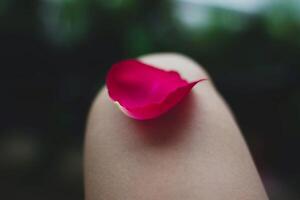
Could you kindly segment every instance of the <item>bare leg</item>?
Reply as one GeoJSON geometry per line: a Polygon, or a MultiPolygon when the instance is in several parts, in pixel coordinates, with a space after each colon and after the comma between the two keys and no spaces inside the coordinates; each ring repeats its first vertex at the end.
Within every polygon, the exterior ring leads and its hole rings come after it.
{"type": "MultiPolygon", "coordinates": [[[[216,199],[249,200],[268,199],[250,154],[237,125],[230,111],[209,80],[196,86],[188,97],[176,107],[165,115],[157,119],[146,121],[135,121],[124,115],[109,99],[105,88],[100,92],[92,107],[87,128],[85,146],[85,191],[87,200],[188,200],[205,199],[212,200],[216,199]]],[[[145,62],[159,67],[178,70],[187,80],[194,80],[208,76],[204,70],[189,58],[176,54],[155,54],[140,58],[145,62]]]]}

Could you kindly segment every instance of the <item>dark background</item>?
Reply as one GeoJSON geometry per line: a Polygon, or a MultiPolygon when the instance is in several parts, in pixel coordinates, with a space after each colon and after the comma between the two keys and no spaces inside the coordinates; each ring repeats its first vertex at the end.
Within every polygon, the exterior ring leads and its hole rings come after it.
{"type": "Polygon", "coordinates": [[[104,83],[105,75],[111,64],[119,60],[154,52],[170,51],[182,53],[190,56],[203,65],[209,71],[217,86],[232,108],[242,129],[271,199],[299,199],[300,179],[299,143],[300,137],[300,2],[296,0],[230,0],[226,1],[206,0],[153,0],[149,1],[133,0],[0,0],[0,87],[1,91],[0,106],[0,199],[83,199],[82,150],[86,117],[93,98],[104,83]]]}

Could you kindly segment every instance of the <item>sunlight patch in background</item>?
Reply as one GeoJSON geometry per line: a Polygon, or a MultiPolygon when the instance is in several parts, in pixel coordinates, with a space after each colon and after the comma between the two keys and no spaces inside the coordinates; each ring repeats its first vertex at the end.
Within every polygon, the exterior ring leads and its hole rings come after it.
{"type": "Polygon", "coordinates": [[[211,7],[224,9],[236,11],[246,13],[256,13],[260,11],[266,7],[271,1],[272,0],[175,0],[175,2],[180,3],[187,3],[199,6],[206,7],[211,7]]]}
{"type": "Polygon", "coordinates": [[[266,8],[270,1],[268,0],[229,0],[225,1],[219,0],[174,0],[174,10],[175,16],[177,20],[188,28],[191,29],[201,28],[202,29],[219,26],[227,27],[231,29],[240,29],[244,24],[247,15],[252,15],[256,14],[260,12],[266,8]]]}
{"type": "Polygon", "coordinates": [[[173,0],[173,18],[176,23],[178,31],[190,44],[190,46],[195,46],[195,51],[200,48],[213,48],[216,50],[223,44],[232,41],[235,35],[242,31],[246,30],[248,26],[252,21],[253,16],[260,10],[263,8],[262,4],[245,3],[239,4],[239,1],[229,1],[232,3],[225,4],[221,1],[214,0],[210,1],[200,0],[173,0]]]}
{"type": "Polygon", "coordinates": [[[178,30],[191,39],[200,41],[206,41],[213,40],[213,38],[223,38],[226,34],[229,35],[237,34],[241,31],[246,31],[248,27],[252,23],[263,22],[266,26],[263,27],[272,37],[280,39],[300,42],[299,36],[300,34],[300,0],[287,0],[283,1],[277,0],[229,0],[225,1],[221,0],[173,0],[173,16],[178,26],[178,30]]]}

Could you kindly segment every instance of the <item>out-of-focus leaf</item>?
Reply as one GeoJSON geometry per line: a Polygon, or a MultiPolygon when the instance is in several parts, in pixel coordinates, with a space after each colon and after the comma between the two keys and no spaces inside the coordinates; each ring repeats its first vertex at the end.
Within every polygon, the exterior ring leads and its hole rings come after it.
{"type": "Polygon", "coordinates": [[[88,32],[89,24],[88,1],[80,0],[43,0],[41,3],[41,11],[40,13],[43,25],[43,30],[50,41],[56,44],[61,45],[71,45],[80,42],[80,40],[84,38],[88,32]]]}
{"type": "Polygon", "coordinates": [[[128,31],[125,40],[125,44],[126,54],[131,57],[135,57],[139,55],[145,54],[150,52],[153,51],[153,40],[150,32],[146,30],[146,28],[138,26],[132,26],[128,31]]]}
{"type": "Polygon", "coordinates": [[[6,14],[8,11],[10,7],[14,1],[12,0],[1,0],[0,3],[0,17],[6,14]]]}
{"type": "Polygon", "coordinates": [[[137,3],[136,0],[95,0],[98,5],[102,8],[106,9],[110,11],[119,11],[129,9],[135,5],[137,3]]]}
{"type": "Polygon", "coordinates": [[[265,20],[266,27],[268,31],[271,36],[277,39],[284,40],[292,42],[296,42],[300,44],[300,37],[299,39],[300,31],[300,1],[296,0],[287,0],[283,1],[276,1],[269,9],[265,14],[265,20]]]}

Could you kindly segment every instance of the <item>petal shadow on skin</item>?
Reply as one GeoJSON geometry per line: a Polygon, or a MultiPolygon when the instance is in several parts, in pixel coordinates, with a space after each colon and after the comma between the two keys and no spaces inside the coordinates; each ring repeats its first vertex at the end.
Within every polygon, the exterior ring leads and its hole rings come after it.
{"type": "Polygon", "coordinates": [[[166,113],[159,117],[154,119],[144,121],[127,119],[133,121],[133,125],[136,130],[136,135],[137,133],[139,138],[140,136],[144,143],[148,145],[155,146],[165,147],[171,145],[175,145],[180,142],[184,139],[183,135],[190,133],[189,129],[194,120],[192,119],[196,116],[194,112],[196,111],[196,95],[192,92],[187,96],[177,105],[172,109],[166,113]]]}

